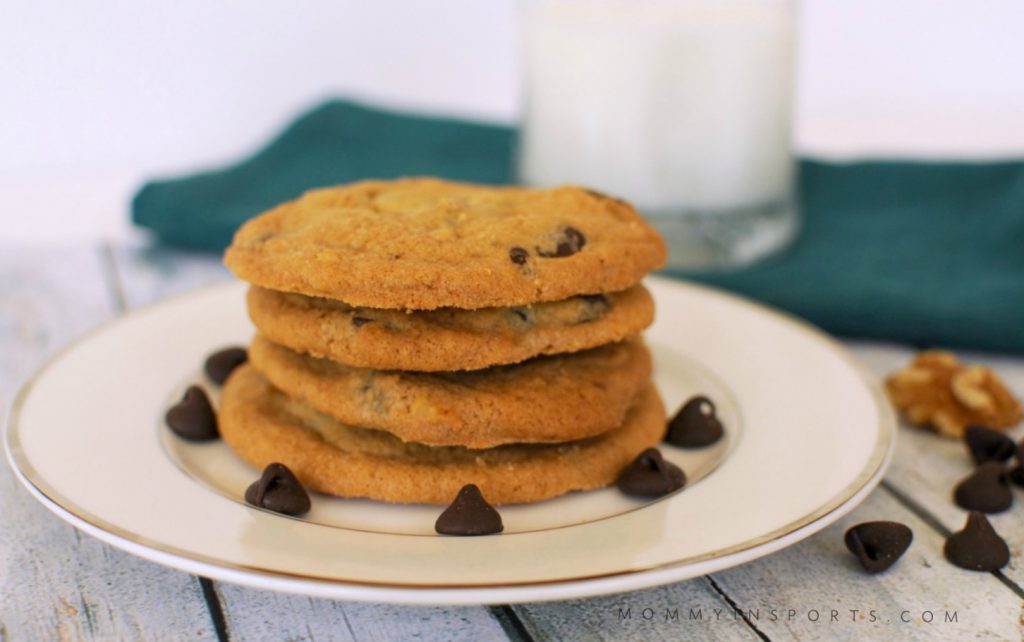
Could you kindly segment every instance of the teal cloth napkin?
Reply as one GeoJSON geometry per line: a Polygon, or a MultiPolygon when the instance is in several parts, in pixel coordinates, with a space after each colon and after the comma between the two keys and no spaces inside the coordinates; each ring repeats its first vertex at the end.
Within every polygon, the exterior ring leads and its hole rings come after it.
{"type": "MultiPolygon", "coordinates": [[[[837,164],[804,159],[800,165],[800,193],[804,226],[792,249],[767,262],[737,271],[671,274],[728,289],[792,312],[837,335],[964,348],[1024,353],[1024,162],[964,163],[876,162],[837,164]]],[[[132,204],[133,221],[153,231],[160,241],[183,247],[222,250],[242,221],[310,188],[369,178],[427,175],[487,183],[513,182],[514,129],[455,120],[396,114],[334,100],[302,116],[257,154],[231,167],[182,178],[150,182],[137,193],[132,204]]]]}

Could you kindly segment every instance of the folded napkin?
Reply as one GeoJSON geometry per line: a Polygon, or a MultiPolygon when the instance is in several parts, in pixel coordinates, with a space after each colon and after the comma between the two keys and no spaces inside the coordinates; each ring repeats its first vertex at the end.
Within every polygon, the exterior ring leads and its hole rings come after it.
{"type": "MultiPolygon", "coordinates": [[[[868,162],[839,165],[806,159],[800,163],[800,193],[803,227],[796,245],[774,259],[743,270],[670,274],[728,289],[795,313],[833,334],[932,345],[1024,353],[1024,162],[972,163],[868,162]]],[[[160,241],[185,247],[221,250],[241,222],[310,188],[369,178],[427,175],[487,183],[507,183],[513,181],[514,130],[504,127],[384,112],[344,102],[329,102],[302,116],[255,156],[230,167],[183,178],[147,183],[132,202],[133,221],[152,230],[160,241]]]]}

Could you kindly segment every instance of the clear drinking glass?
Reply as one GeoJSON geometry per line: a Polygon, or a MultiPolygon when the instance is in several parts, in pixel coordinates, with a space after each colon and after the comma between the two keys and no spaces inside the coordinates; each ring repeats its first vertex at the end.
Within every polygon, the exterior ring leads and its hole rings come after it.
{"type": "Polygon", "coordinates": [[[523,11],[525,106],[518,161],[521,181],[529,185],[581,184],[629,200],[663,233],[670,247],[669,267],[689,268],[743,265],[780,250],[795,236],[798,225],[791,129],[795,58],[796,0],[528,0],[523,11]]]}

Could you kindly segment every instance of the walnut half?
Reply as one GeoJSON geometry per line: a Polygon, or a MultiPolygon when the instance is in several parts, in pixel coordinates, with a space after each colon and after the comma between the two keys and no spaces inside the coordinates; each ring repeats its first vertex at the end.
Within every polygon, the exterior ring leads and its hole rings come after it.
{"type": "Polygon", "coordinates": [[[1006,429],[1018,423],[1022,416],[1021,406],[994,372],[981,366],[961,364],[952,353],[940,351],[927,351],[921,353],[906,367],[891,374],[885,381],[885,387],[891,401],[911,423],[931,427],[944,436],[961,438],[967,425],[980,425],[996,429],[1006,429]]]}

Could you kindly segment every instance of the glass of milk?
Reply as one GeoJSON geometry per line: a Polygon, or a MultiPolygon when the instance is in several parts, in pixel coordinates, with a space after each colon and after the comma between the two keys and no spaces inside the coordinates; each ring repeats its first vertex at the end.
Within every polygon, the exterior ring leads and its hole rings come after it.
{"type": "Polygon", "coordinates": [[[670,248],[669,267],[691,268],[744,265],[782,249],[795,235],[798,223],[791,136],[796,0],[529,0],[524,9],[525,106],[519,154],[520,180],[539,187],[573,182],[631,201],[665,236],[670,248]]]}

